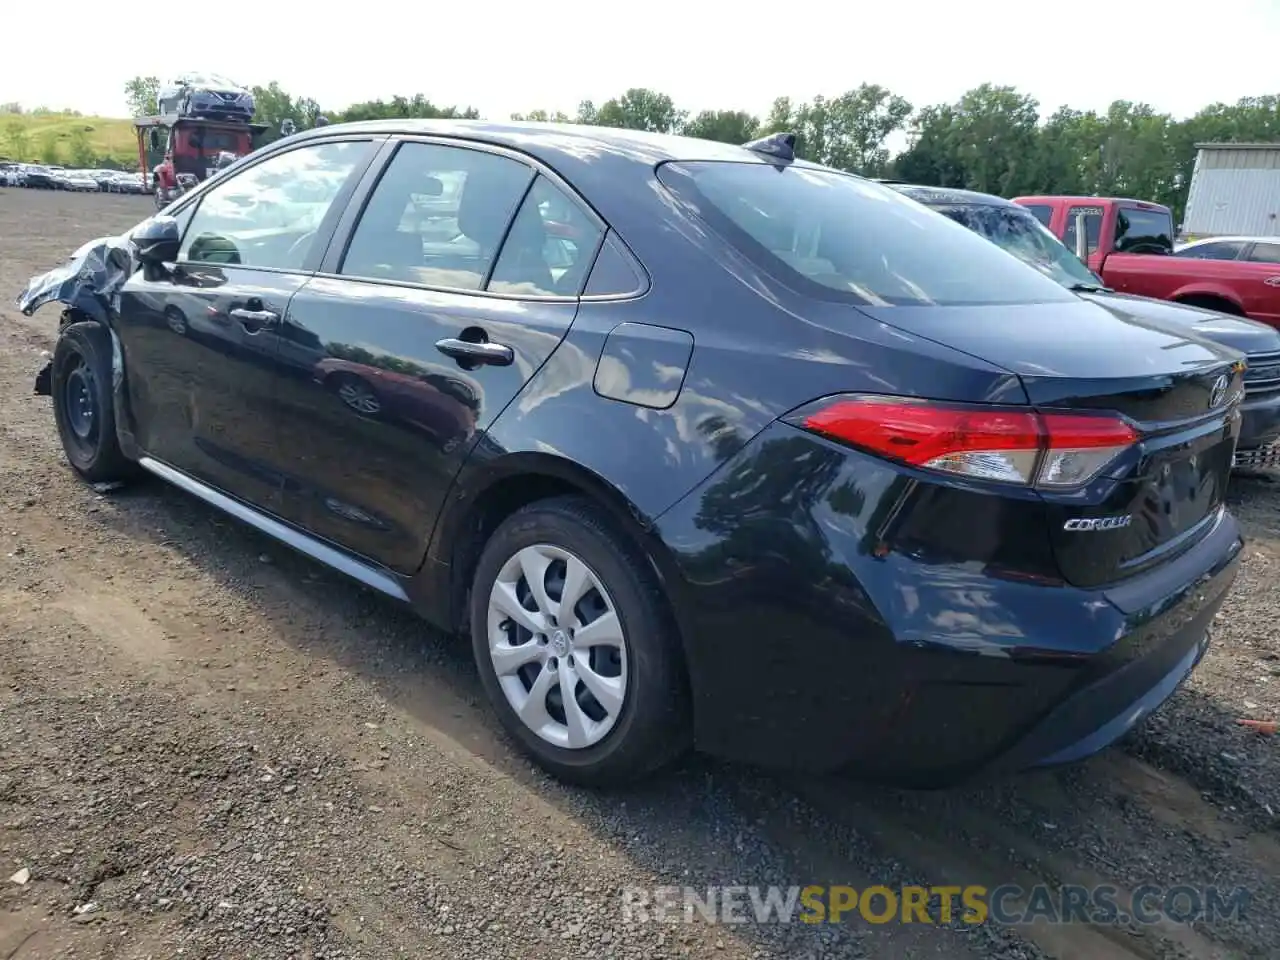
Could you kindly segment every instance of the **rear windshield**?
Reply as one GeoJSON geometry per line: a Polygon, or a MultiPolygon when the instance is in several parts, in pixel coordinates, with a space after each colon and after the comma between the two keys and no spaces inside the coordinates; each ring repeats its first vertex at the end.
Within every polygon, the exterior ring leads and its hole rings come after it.
{"type": "Polygon", "coordinates": [[[1074,299],[1059,284],[961,226],[890,189],[838,172],[793,166],[781,169],[765,163],[699,161],[663,164],[658,173],[660,181],[745,256],[784,282],[812,296],[882,306],[1017,304],[1074,299]]]}

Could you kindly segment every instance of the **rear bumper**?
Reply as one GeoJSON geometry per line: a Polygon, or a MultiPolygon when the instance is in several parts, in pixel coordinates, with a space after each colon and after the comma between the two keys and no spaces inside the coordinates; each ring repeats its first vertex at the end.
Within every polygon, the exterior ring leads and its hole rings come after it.
{"type": "MultiPolygon", "coordinates": [[[[695,710],[695,738],[700,749],[735,760],[808,771],[848,770],[862,775],[917,785],[943,785],[987,771],[1000,772],[1080,759],[1111,744],[1163,702],[1191,672],[1206,650],[1208,627],[1236,576],[1242,544],[1236,520],[1223,510],[1200,542],[1170,562],[1112,587],[1091,590],[1004,576],[981,563],[910,550],[905,543],[877,554],[875,539],[895,522],[886,507],[896,486],[892,468],[877,460],[840,453],[846,465],[812,486],[763,500],[729,524],[713,525],[713,507],[742,501],[713,480],[659,519],[659,530],[672,559],[664,574],[684,637],[695,710]]],[[[783,436],[783,428],[773,426],[721,471],[725,486],[752,475],[750,460],[783,441],[789,454],[819,470],[823,440],[783,436]]],[[[1008,538],[1012,529],[975,527],[975,537],[1008,538]]]]}

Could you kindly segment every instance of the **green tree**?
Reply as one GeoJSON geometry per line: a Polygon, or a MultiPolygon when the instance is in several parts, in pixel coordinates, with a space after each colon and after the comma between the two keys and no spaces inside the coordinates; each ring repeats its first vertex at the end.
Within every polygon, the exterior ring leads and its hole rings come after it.
{"type": "Polygon", "coordinates": [[[74,166],[81,168],[95,167],[96,156],[89,139],[87,129],[82,126],[76,126],[70,133],[68,137],[68,146],[69,162],[74,166]]]}
{"type": "Polygon", "coordinates": [[[55,165],[60,164],[60,144],[56,132],[47,130],[41,133],[38,143],[38,153],[39,161],[44,164],[55,165]]]}
{"type": "Polygon", "coordinates": [[[665,133],[678,132],[687,117],[686,111],[678,110],[670,96],[645,88],[631,88],[619,97],[606,101],[595,114],[593,122],[598,125],[644,131],[665,133]]]}
{"type": "Polygon", "coordinates": [[[151,115],[157,112],[157,99],[160,87],[160,80],[154,76],[136,76],[125,84],[124,91],[131,117],[138,117],[151,115]]]}
{"type": "Polygon", "coordinates": [[[1036,100],[1010,87],[985,84],[965,93],[955,104],[927,107],[917,115],[910,146],[895,166],[901,177],[939,185],[960,187],[1009,196],[1031,189],[1037,175],[1039,106],[1036,100]]]}
{"type": "Polygon", "coordinates": [[[7,148],[8,153],[16,160],[24,160],[30,158],[30,142],[28,132],[22,120],[15,117],[7,122],[5,128],[7,148]]]}
{"type": "Polygon", "coordinates": [[[700,112],[686,123],[682,133],[688,136],[728,143],[742,144],[754,138],[759,124],[758,119],[750,114],[742,111],[718,110],[705,110],[700,112]]]}
{"type": "Polygon", "coordinates": [[[533,110],[526,114],[514,113],[510,116],[513,121],[568,123],[575,121],[562,111],[533,110]]]}

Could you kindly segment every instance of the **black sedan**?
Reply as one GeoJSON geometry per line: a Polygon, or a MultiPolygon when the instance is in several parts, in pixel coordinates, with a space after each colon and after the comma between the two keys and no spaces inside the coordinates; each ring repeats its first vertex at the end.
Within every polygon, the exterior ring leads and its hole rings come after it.
{"type": "Polygon", "coordinates": [[[1258,322],[1202,308],[1121,293],[1111,290],[1026,208],[1004,198],[968,190],[893,183],[893,188],[972,230],[1034,266],[1070,290],[1105,307],[1115,307],[1125,314],[1156,323],[1171,324],[1245,353],[1248,365],[1244,379],[1245,397],[1242,407],[1242,427],[1234,463],[1242,467],[1280,466],[1280,330],[1258,322]]]}
{"type": "Polygon", "coordinates": [[[1165,700],[1203,656],[1209,624],[1236,574],[1242,538],[1223,502],[1240,425],[1243,362],[1234,350],[1081,298],[964,228],[879,184],[796,160],[789,134],[743,146],[588,127],[436,120],[333,125],[274,143],[124,236],[85,245],[68,264],[32,281],[19,303],[24,314],[55,298],[69,308],[45,383],[70,465],[90,482],[151,473],[415,610],[439,627],[468,632],[484,687],[507,730],[543,767],[568,780],[598,784],[642,776],[694,746],[723,756],[811,770],[840,768],[913,782],[943,783],[974,773],[1072,761],[1105,747],[1165,700]]]}

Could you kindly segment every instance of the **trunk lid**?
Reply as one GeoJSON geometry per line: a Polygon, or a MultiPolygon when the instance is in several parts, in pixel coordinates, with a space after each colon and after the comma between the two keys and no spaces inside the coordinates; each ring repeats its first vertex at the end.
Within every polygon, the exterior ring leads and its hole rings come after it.
{"type": "Polygon", "coordinates": [[[1110,304],[1105,308],[1080,299],[1074,302],[985,307],[913,307],[859,308],[878,321],[1000,365],[1019,376],[1031,405],[1040,410],[1109,411],[1123,416],[1142,436],[1085,488],[1067,493],[1042,491],[1050,539],[1064,579],[1078,586],[1094,587],[1124,579],[1179,554],[1208,532],[1221,512],[1240,426],[1243,362],[1239,352],[1166,324],[1146,323],[1110,304]]]}

